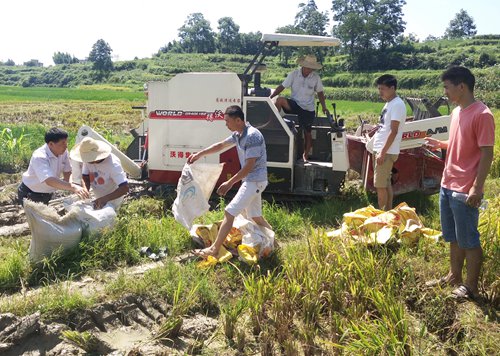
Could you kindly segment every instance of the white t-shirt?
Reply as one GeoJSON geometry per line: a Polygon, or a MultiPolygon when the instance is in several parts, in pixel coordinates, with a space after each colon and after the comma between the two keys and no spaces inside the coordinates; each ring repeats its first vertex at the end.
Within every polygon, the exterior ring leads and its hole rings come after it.
{"type": "Polygon", "coordinates": [[[29,166],[27,171],[22,174],[22,182],[33,191],[39,193],[52,193],[58,190],[50,186],[45,183],[46,180],[51,177],[60,178],[63,172],[72,172],[67,150],[62,155],[56,156],[54,155],[47,144],[45,144],[34,151],[30,160],[29,166]]]}
{"type": "Polygon", "coordinates": [[[375,152],[379,152],[383,149],[391,130],[391,121],[399,121],[400,123],[398,128],[398,132],[392,144],[386,153],[391,154],[399,154],[403,131],[406,118],[406,107],[402,99],[398,96],[386,103],[382,111],[379,124],[380,128],[376,133],[374,139],[373,149],[375,152]]]}
{"type": "Polygon", "coordinates": [[[300,68],[288,74],[282,85],[284,88],[291,88],[291,99],[295,101],[302,109],[309,111],[315,111],[314,101],[315,99],[315,92],[323,92],[323,87],[322,82],[318,74],[314,71],[310,73],[307,77],[303,76],[300,68]]]}
{"type": "Polygon", "coordinates": [[[93,164],[84,162],[82,170],[82,175],[88,175],[90,179],[90,186],[96,198],[102,197],[116,190],[120,184],[128,182],[127,181],[126,175],[122,167],[119,159],[112,153],[100,163],[93,164]]]}

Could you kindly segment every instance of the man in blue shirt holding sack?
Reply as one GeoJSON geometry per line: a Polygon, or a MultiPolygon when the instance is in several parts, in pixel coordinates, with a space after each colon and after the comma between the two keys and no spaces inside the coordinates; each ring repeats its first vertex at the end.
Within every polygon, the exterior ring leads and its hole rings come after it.
{"type": "Polygon", "coordinates": [[[227,108],[224,115],[227,128],[233,132],[231,136],[200,151],[190,156],[187,162],[191,164],[203,156],[221,151],[230,147],[236,145],[241,168],[236,174],[219,186],[217,193],[223,197],[232,188],[235,183],[243,181],[237,193],[225,209],[224,218],[215,241],[207,248],[193,251],[197,255],[204,258],[211,256],[217,257],[221,246],[232,227],[235,217],[245,211],[247,219],[252,219],[256,224],[272,229],[262,215],[262,202],[261,195],[267,184],[267,158],[264,138],[260,131],[245,122],[243,110],[238,106],[234,105],[227,108]]]}

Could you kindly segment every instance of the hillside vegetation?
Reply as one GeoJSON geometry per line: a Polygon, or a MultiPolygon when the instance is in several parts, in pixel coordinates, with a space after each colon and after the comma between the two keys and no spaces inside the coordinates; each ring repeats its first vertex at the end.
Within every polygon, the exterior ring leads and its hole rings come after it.
{"type": "MultiPolygon", "coordinates": [[[[472,68],[477,78],[477,96],[491,106],[500,108],[500,67],[500,40],[499,36],[479,36],[471,39],[461,40],[440,40],[421,43],[404,43],[398,46],[398,52],[393,52],[393,70],[384,71],[362,72],[345,71],[348,66],[347,55],[327,54],[323,61],[324,67],[321,73],[328,97],[337,100],[378,101],[378,96],[372,84],[375,78],[385,72],[391,72],[397,76],[402,95],[427,97],[435,99],[443,95],[439,76],[444,69],[451,64],[462,65],[472,68]]],[[[93,71],[91,63],[66,64],[48,67],[0,66],[0,85],[31,87],[41,86],[58,87],[76,87],[99,84],[126,87],[133,91],[140,92],[145,81],[166,80],[179,73],[188,72],[203,72],[222,71],[242,73],[253,56],[229,54],[161,53],[152,58],[115,62],[113,68],[102,81],[98,81],[99,76],[93,71]]],[[[276,55],[267,57],[266,62],[268,70],[263,74],[263,85],[274,87],[281,83],[288,72],[296,66],[294,59],[289,60],[277,51],[276,55]]]]}

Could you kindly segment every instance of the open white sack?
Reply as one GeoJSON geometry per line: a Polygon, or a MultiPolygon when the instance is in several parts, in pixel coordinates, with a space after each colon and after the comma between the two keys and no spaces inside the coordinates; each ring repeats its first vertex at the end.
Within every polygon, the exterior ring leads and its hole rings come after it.
{"type": "Polygon", "coordinates": [[[182,171],[181,177],[178,182],[177,189],[177,196],[173,204],[172,209],[175,219],[189,230],[195,218],[199,217],[209,210],[209,206],[208,201],[217,182],[222,171],[223,164],[214,164],[198,163],[196,162],[192,164],[185,164],[182,171]]]}
{"type": "Polygon", "coordinates": [[[83,230],[91,234],[98,232],[105,228],[112,228],[116,222],[117,214],[113,205],[112,202],[108,202],[103,208],[95,210],[93,207],[92,203],[87,203],[80,201],[81,202],[76,202],[67,208],[69,214],[75,214],[82,225],[83,230]]]}
{"type": "Polygon", "coordinates": [[[239,229],[242,233],[242,244],[249,246],[256,249],[259,253],[259,257],[267,256],[274,249],[274,245],[275,235],[274,231],[267,228],[259,225],[252,220],[247,218],[240,214],[236,217],[234,221],[233,226],[239,229]]]}

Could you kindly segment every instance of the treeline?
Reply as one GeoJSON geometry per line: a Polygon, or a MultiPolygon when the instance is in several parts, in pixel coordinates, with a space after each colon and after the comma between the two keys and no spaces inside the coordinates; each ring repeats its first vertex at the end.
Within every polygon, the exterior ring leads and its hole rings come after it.
{"type": "MultiPolygon", "coordinates": [[[[442,52],[428,44],[439,39],[460,39],[473,38],[477,31],[473,20],[463,8],[454,16],[442,37],[429,36],[422,44],[414,35],[403,36],[405,26],[402,9],[406,0],[363,1],[355,0],[332,0],[332,17],[326,12],[319,11],[314,0],[299,4],[298,11],[292,24],[277,28],[274,32],[281,33],[317,35],[333,35],[341,39],[342,45],[338,48],[322,49],[314,48],[305,50],[314,52],[321,60],[336,55],[346,55],[339,70],[425,69],[440,69],[452,64],[461,64],[476,68],[484,68],[498,63],[498,57],[493,51],[479,51],[473,55],[466,53],[449,53],[442,57],[442,52]],[[335,20],[335,26],[328,28],[330,19],[335,20]]],[[[184,24],[178,31],[178,39],[160,48],[158,55],[165,53],[212,53],[255,54],[259,45],[261,33],[239,33],[239,27],[231,17],[224,17],[218,20],[217,32],[213,30],[209,21],[200,13],[194,13],[189,15],[184,24]]],[[[289,59],[298,55],[301,50],[296,48],[279,48],[271,55],[278,55],[284,65],[288,64],[289,59]]],[[[471,46],[499,45],[500,36],[478,36],[471,46]]]]}
{"type": "MultiPolygon", "coordinates": [[[[404,36],[405,26],[403,8],[406,0],[331,0],[331,13],[319,10],[314,0],[298,4],[298,10],[292,23],[276,29],[277,33],[320,35],[333,35],[341,39],[341,46],[337,48],[315,48],[309,49],[279,48],[271,55],[278,55],[284,65],[303,51],[314,52],[321,60],[336,55],[347,55],[342,62],[342,70],[428,69],[439,69],[451,64],[461,63],[473,67],[484,68],[498,63],[498,56],[490,52],[480,52],[471,60],[467,52],[458,57],[453,54],[443,57],[439,55],[432,56],[434,50],[430,44],[438,39],[462,39],[474,37],[477,32],[473,18],[462,8],[453,18],[442,37],[429,36],[423,43],[412,34],[404,36]],[[330,27],[330,20],[335,24],[330,27]]],[[[241,33],[239,25],[230,17],[223,17],[218,20],[216,32],[202,13],[191,13],[178,30],[178,40],[171,41],[158,50],[157,56],[167,53],[213,53],[251,55],[256,53],[260,45],[261,32],[241,33]]],[[[101,38],[94,45],[88,57],[82,61],[90,61],[97,73],[96,78],[105,79],[114,66],[111,60],[111,46],[101,38]]],[[[81,61],[68,53],[57,52],[52,56],[55,64],[74,64],[81,61]]],[[[484,37],[476,37],[475,45],[494,44],[498,46],[499,36],[484,37]]],[[[25,66],[42,66],[36,59],[24,63],[25,66]]],[[[3,64],[9,66],[16,64],[10,59],[3,64]]]]}
{"type": "MultiPolygon", "coordinates": [[[[341,39],[341,46],[330,48],[305,48],[279,47],[265,59],[269,69],[261,78],[265,84],[272,86],[280,84],[290,69],[296,66],[294,58],[307,52],[315,52],[324,66],[321,74],[325,85],[334,97],[355,100],[363,100],[378,96],[365,88],[372,88],[374,76],[383,71],[397,71],[402,90],[424,90],[428,93],[440,93],[439,72],[451,65],[463,65],[473,69],[478,77],[478,90],[483,99],[495,107],[500,106],[499,91],[500,35],[475,36],[475,26],[472,19],[463,9],[456,15],[441,38],[431,36],[421,43],[414,35],[403,36],[405,27],[402,10],[405,0],[332,0],[332,17],[328,13],[319,11],[314,0],[300,4],[293,23],[275,30],[279,33],[322,35],[332,34],[341,39]],[[335,20],[335,25],[329,29],[329,19],[335,20]]],[[[41,86],[67,87],[100,83],[141,88],[144,82],[152,80],[166,80],[177,73],[199,71],[203,72],[224,71],[241,73],[260,46],[261,32],[241,33],[238,26],[230,16],[219,19],[216,32],[200,12],[189,15],[184,24],[179,28],[178,39],[163,46],[152,58],[112,62],[110,45],[101,38],[95,43],[86,59],[80,60],[67,53],[55,52],[53,58],[56,66],[45,68],[36,60],[29,61],[23,66],[16,66],[12,59],[0,64],[0,85],[41,86]]]]}
{"type": "MultiPolygon", "coordinates": [[[[327,11],[320,11],[313,0],[298,4],[298,10],[292,23],[276,29],[276,33],[319,35],[333,35],[341,39],[341,46],[332,48],[303,48],[279,47],[270,55],[279,57],[281,65],[288,66],[296,56],[312,51],[323,62],[330,61],[335,70],[354,71],[406,69],[442,69],[453,64],[459,64],[474,68],[485,68],[499,64],[500,35],[476,36],[476,27],[472,18],[462,9],[454,16],[442,37],[429,36],[423,43],[412,34],[404,36],[405,24],[402,10],[406,0],[332,0],[331,14],[327,11]],[[452,46],[447,50],[441,46],[443,42],[470,39],[463,44],[468,47],[464,49],[452,46]],[[335,24],[329,27],[331,19],[335,24]]],[[[202,13],[191,13],[178,30],[178,39],[170,42],[160,48],[155,56],[160,58],[166,54],[180,54],[185,53],[254,55],[260,46],[261,32],[241,33],[239,25],[230,17],[222,17],[217,22],[217,31],[213,30],[211,23],[205,19],[202,13]]],[[[111,46],[101,38],[93,46],[88,58],[79,60],[68,53],[57,52],[52,56],[55,64],[75,64],[79,62],[91,62],[94,70],[94,79],[98,81],[107,80],[115,65],[111,59],[111,46]]],[[[36,59],[23,64],[32,67],[42,66],[36,59]]],[[[13,60],[7,60],[3,65],[14,66],[13,60]]]]}

